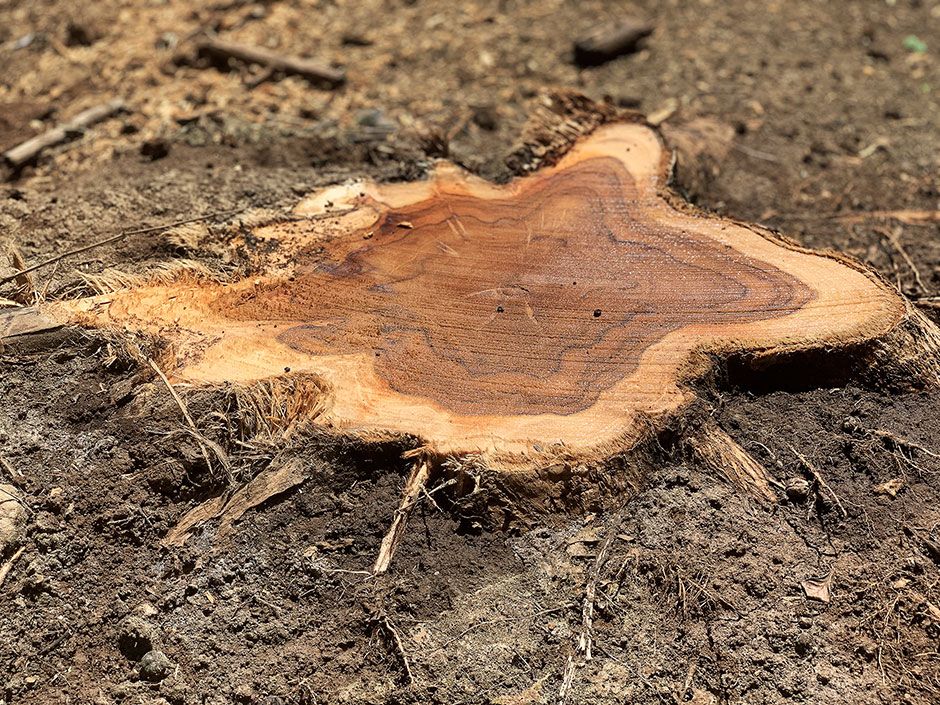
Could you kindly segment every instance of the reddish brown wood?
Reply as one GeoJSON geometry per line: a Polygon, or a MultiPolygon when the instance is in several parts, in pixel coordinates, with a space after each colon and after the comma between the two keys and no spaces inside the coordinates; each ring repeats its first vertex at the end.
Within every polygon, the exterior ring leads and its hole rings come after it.
{"type": "Polygon", "coordinates": [[[908,315],[904,301],[875,275],[849,258],[804,250],[763,229],[708,216],[680,203],[664,189],[669,156],[655,131],[642,124],[622,123],[604,126],[575,145],[558,164],[504,186],[496,186],[444,164],[429,181],[383,185],[364,183],[333,187],[300,203],[293,220],[255,230],[252,241],[277,242],[266,262],[267,274],[228,285],[189,281],[154,284],[60,307],[67,317],[94,325],[119,324],[160,334],[172,340],[178,363],[168,376],[199,382],[250,382],[291,372],[312,375],[323,392],[311,419],[355,435],[405,433],[421,438],[431,456],[476,454],[518,467],[540,466],[561,455],[570,460],[603,457],[628,447],[693,399],[684,382],[702,371],[706,355],[761,354],[838,347],[886,336],[908,315]]]}

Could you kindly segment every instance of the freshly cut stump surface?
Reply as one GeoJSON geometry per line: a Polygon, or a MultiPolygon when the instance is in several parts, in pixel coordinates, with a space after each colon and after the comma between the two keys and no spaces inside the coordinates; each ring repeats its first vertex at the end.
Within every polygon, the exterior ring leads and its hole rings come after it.
{"type": "Polygon", "coordinates": [[[842,345],[879,338],[892,330],[907,314],[905,302],[876,276],[849,258],[801,249],[766,230],[694,211],[665,190],[670,156],[656,131],[639,122],[604,125],[574,145],[557,164],[499,187],[443,163],[428,181],[382,185],[362,183],[333,187],[299,203],[292,221],[256,229],[254,236],[279,243],[278,260],[265,275],[228,284],[187,280],[146,286],[61,305],[56,315],[92,325],[114,325],[160,333],[175,343],[176,367],[166,372],[173,379],[204,383],[249,382],[291,372],[317,375],[325,391],[313,422],[356,434],[413,434],[433,453],[508,458],[524,465],[555,449],[588,456],[628,449],[654,420],[680,410],[692,397],[681,383],[700,369],[704,354],[777,353],[842,345]]]}

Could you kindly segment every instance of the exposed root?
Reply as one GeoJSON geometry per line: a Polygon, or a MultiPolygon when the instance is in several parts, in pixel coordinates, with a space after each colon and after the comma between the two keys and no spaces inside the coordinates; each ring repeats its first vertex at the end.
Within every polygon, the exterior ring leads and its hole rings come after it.
{"type": "Polygon", "coordinates": [[[825,481],[817,469],[801,454],[790,445],[790,449],[799,460],[802,465],[812,476],[817,486],[825,490],[830,495],[842,514],[843,518],[847,518],[848,515],[839,497],[825,481]]]}
{"type": "Polygon", "coordinates": [[[395,512],[391,527],[382,541],[372,572],[375,575],[384,574],[388,569],[392,559],[403,537],[405,526],[413,508],[420,500],[430,476],[431,464],[427,457],[422,457],[416,463],[406,483],[401,503],[395,512]]]}
{"type": "Polygon", "coordinates": [[[690,433],[685,439],[685,445],[693,456],[715,472],[721,477],[754,498],[762,501],[773,502],[777,499],[771,485],[779,484],[769,472],[717,425],[709,422],[702,425],[690,433]]]}
{"type": "MultiPolygon", "coordinates": [[[[921,445],[900,437],[895,434],[885,430],[879,429],[871,429],[862,426],[849,417],[843,423],[843,430],[871,436],[887,440],[892,445],[900,449],[909,449],[918,451],[932,458],[940,460],[940,454],[936,453],[921,445]]],[[[905,456],[901,456],[906,462],[911,463],[910,459],[905,456]]]]}
{"type": "Polygon", "coordinates": [[[415,680],[403,642],[398,631],[388,617],[384,616],[382,619],[382,625],[387,633],[391,636],[395,646],[409,685],[414,685],[415,680]]]}
{"type": "Polygon", "coordinates": [[[599,578],[608,557],[610,546],[616,534],[616,530],[620,523],[620,515],[615,515],[611,522],[607,537],[597,555],[585,588],[585,595],[582,606],[582,628],[576,648],[577,661],[574,654],[570,655],[566,663],[558,696],[558,704],[562,705],[566,702],[574,681],[574,676],[577,668],[592,660],[593,656],[593,617],[596,598],[596,589],[599,578]]]}

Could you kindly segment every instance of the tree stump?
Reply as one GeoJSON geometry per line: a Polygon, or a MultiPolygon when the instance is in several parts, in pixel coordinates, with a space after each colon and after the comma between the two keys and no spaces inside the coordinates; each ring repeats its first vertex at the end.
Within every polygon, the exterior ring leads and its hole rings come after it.
{"type": "MultiPolygon", "coordinates": [[[[427,181],[394,184],[356,183],[334,186],[301,201],[291,219],[255,229],[252,238],[278,244],[264,274],[227,284],[195,279],[151,283],[88,299],[47,305],[43,312],[57,320],[154,333],[170,342],[174,354],[163,362],[169,379],[204,384],[249,383],[285,375],[309,378],[319,391],[305,409],[311,424],[366,440],[408,436],[423,460],[444,473],[492,477],[521,512],[566,504],[566,494],[582,505],[641,483],[644,444],[691,410],[695,396],[688,385],[724,359],[747,357],[765,364],[792,355],[850,350],[863,366],[901,359],[921,379],[937,380],[937,331],[890,286],[861,263],[838,253],[809,251],[762,227],[720,218],[694,209],[667,190],[671,157],[657,131],[636,118],[602,125],[580,138],[554,163],[500,187],[442,162],[427,181]]],[[[772,499],[772,477],[719,429],[693,423],[683,446],[754,496],[772,499]]]]}

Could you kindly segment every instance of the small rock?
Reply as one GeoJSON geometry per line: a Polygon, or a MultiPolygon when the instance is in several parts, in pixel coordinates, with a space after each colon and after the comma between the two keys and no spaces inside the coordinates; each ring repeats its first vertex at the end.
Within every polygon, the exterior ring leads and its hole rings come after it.
{"type": "Polygon", "coordinates": [[[813,621],[811,617],[805,616],[801,616],[798,620],[798,624],[800,628],[804,629],[808,629],[812,627],[813,621]]]}
{"type": "Polygon", "coordinates": [[[786,495],[793,501],[799,503],[805,501],[809,494],[810,488],[809,482],[805,479],[801,477],[793,477],[788,480],[786,484],[786,495]]]}
{"type": "Polygon", "coordinates": [[[878,649],[878,645],[870,638],[866,636],[860,636],[856,648],[856,652],[866,660],[871,661],[876,656],[878,649]]]}
{"type": "Polygon", "coordinates": [[[152,626],[139,616],[129,616],[121,621],[118,630],[118,646],[122,654],[132,660],[138,660],[151,651],[153,645],[154,631],[152,626]]]}
{"type": "Polygon", "coordinates": [[[160,682],[168,676],[174,667],[174,665],[161,650],[153,650],[146,653],[141,660],[139,675],[142,680],[154,683],[160,682]]]}
{"type": "Polygon", "coordinates": [[[181,705],[186,702],[187,696],[189,693],[189,688],[185,682],[180,678],[176,676],[170,676],[164,680],[160,685],[159,691],[162,696],[173,705],[181,705]]]}
{"type": "Polygon", "coordinates": [[[22,537],[27,512],[21,502],[20,492],[13,486],[8,484],[0,484],[0,556],[9,548],[18,543],[22,537]]]}
{"type": "Polygon", "coordinates": [[[812,635],[808,632],[801,632],[794,641],[794,648],[797,654],[802,656],[812,651],[814,641],[812,635]]]}
{"type": "Polygon", "coordinates": [[[233,696],[236,702],[247,704],[252,703],[255,699],[255,693],[251,686],[246,683],[241,683],[234,691],[233,696]]]}
{"type": "Polygon", "coordinates": [[[60,514],[64,507],[64,490],[60,487],[54,487],[49,493],[45,503],[45,508],[50,512],[54,514],[60,514]]]}
{"type": "Polygon", "coordinates": [[[142,617],[151,617],[155,616],[160,613],[157,608],[153,604],[149,602],[144,602],[137,606],[135,611],[142,617]]]}
{"type": "Polygon", "coordinates": [[[164,139],[153,139],[145,142],[141,145],[140,152],[142,156],[147,157],[151,161],[155,161],[164,158],[170,154],[170,143],[164,139]]]}
{"type": "Polygon", "coordinates": [[[35,533],[42,534],[51,534],[59,531],[59,521],[51,512],[45,511],[41,511],[36,514],[31,526],[31,528],[35,533]]]}

